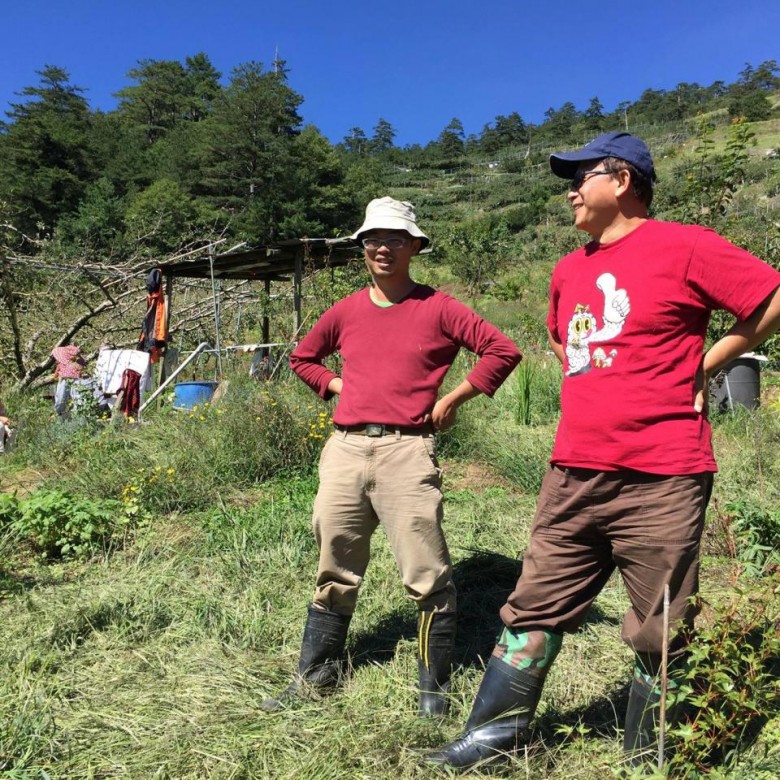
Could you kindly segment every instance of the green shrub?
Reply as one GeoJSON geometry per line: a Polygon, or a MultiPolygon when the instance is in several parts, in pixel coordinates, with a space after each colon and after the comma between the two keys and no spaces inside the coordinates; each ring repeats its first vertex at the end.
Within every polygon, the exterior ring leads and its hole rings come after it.
{"type": "Polygon", "coordinates": [[[14,494],[0,493],[0,531],[12,526],[18,519],[19,515],[19,502],[14,494]]]}
{"type": "Polygon", "coordinates": [[[672,698],[680,703],[687,714],[679,726],[669,731],[675,754],[669,765],[669,776],[677,778],[699,778],[717,763],[726,768],[737,764],[745,747],[755,740],[762,725],[780,706],[780,634],[777,629],[780,618],[780,579],[776,576],[749,590],[736,589],[717,602],[710,604],[714,617],[709,627],[698,630],[692,638],[688,664],[677,676],[678,687],[672,698]]]}
{"type": "Polygon", "coordinates": [[[122,523],[123,509],[121,502],[110,500],[95,501],[58,491],[42,489],[35,492],[29,498],[18,501],[18,512],[12,526],[22,537],[26,538],[47,557],[57,557],[67,555],[83,556],[91,553],[100,546],[106,544],[122,523]]]}
{"type": "Polygon", "coordinates": [[[729,528],[738,559],[742,565],[746,576],[758,576],[767,571],[780,568],[780,511],[765,509],[744,498],[726,503],[726,510],[729,514],[729,528]]]}

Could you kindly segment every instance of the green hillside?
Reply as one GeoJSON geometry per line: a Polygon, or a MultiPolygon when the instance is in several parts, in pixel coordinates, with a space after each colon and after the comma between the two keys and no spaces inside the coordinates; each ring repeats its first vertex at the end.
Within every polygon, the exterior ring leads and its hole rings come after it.
{"type": "MultiPolygon", "coordinates": [[[[0,394],[18,430],[15,450],[0,457],[0,777],[10,780],[185,779],[393,780],[443,777],[425,765],[420,755],[460,734],[498,630],[498,610],[516,580],[559,412],[560,368],[547,352],[544,324],[550,272],[556,259],[583,241],[572,225],[563,184],[548,171],[549,152],[578,146],[603,129],[626,126],[648,139],[660,173],[654,216],[708,224],[778,267],[780,263],[780,113],[776,63],[746,69],[734,85],[682,85],[670,92],[649,91],[621,109],[560,107],[535,127],[515,115],[495,118],[478,137],[464,138],[455,120],[426,147],[397,149],[387,126],[332,145],[315,130],[295,123],[296,95],[282,75],[243,65],[222,89],[203,54],[184,62],[140,65],[117,113],[93,113],[61,72],[50,71],[0,130],[0,185],[3,321],[0,337],[0,394]],[[144,275],[160,259],[199,257],[211,242],[220,251],[303,235],[343,235],[354,228],[368,198],[387,194],[411,200],[433,242],[433,252],[415,260],[415,277],[456,293],[515,337],[527,358],[492,400],[480,396],[461,409],[455,427],[437,438],[444,472],[445,522],[461,604],[450,719],[427,722],[416,717],[416,610],[404,596],[391,550],[379,532],[348,643],[349,670],[343,686],[331,697],[303,699],[277,714],[262,713],[258,703],[285,685],[295,665],[318,557],[310,523],[319,451],[330,430],[332,405],[322,403],[282,367],[269,382],[248,377],[249,356],[224,356],[223,394],[212,404],[176,411],[169,393],[136,424],[91,414],[59,422],[51,411],[48,353],[63,338],[91,352],[104,340],[133,345],[145,310],[144,275]],[[182,94],[152,121],[139,113],[140,102],[163,76],[178,83],[182,94]],[[273,115],[254,150],[242,147],[241,118],[260,103],[273,115]],[[258,151],[256,181],[235,163],[258,151]]],[[[780,383],[778,338],[761,347],[770,358],[759,409],[711,415],[719,470],[703,543],[702,612],[686,696],[693,725],[668,734],[677,756],[660,777],[771,780],[780,776],[780,383]]],[[[567,638],[545,688],[533,743],[500,777],[599,780],[616,776],[633,654],[618,636],[628,600],[620,578],[610,580],[578,634],[567,638]]],[[[223,283],[218,288],[222,345],[259,342],[262,313],[270,314],[274,338],[292,339],[291,286],[280,282],[268,298],[259,285],[223,283]]],[[[176,290],[173,345],[185,352],[214,336],[214,299],[211,284],[192,281],[176,290]]],[[[307,324],[335,299],[367,282],[361,262],[305,279],[307,324]]],[[[211,378],[218,368],[213,356],[195,363],[186,377],[211,378]]],[[[468,372],[470,356],[460,355],[445,382],[454,385],[468,372]]],[[[718,335],[726,321],[715,319],[710,336],[718,335]]]]}
{"type": "MultiPolygon", "coordinates": [[[[131,346],[144,310],[143,281],[147,270],[158,261],[201,257],[210,244],[218,252],[261,245],[292,237],[344,235],[354,229],[369,198],[389,194],[412,200],[434,240],[430,278],[472,298],[486,297],[485,310],[502,320],[502,301],[519,301],[535,323],[544,307],[545,277],[556,258],[582,240],[572,230],[562,186],[547,170],[549,152],[576,147],[606,129],[625,128],[647,139],[656,157],[660,176],[655,213],[660,217],[707,223],[776,264],[780,70],[775,60],[745,67],[733,83],[681,84],[672,90],[646,89],[638,99],[608,110],[595,97],[580,111],[571,102],[547,111],[543,123],[527,123],[518,112],[494,117],[479,134],[466,137],[457,118],[424,146],[395,147],[393,127],[381,117],[371,135],[356,127],[340,143],[333,145],[312,125],[304,127],[297,111],[304,97],[295,91],[284,68],[265,70],[259,62],[237,65],[224,85],[206,54],[200,53],[181,61],[143,60],[126,75],[131,84],[121,89],[116,111],[95,112],[64,69],[49,65],[7,110],[0,128],[0,217],[5,323],[0,332],[0,380],[20,389],[39,384],[51,366],[45,362],[52,347],[64,339],[93,352],[104,339],[131,346]]],[[[238,322],[237,309],[275,312],[259,291],[226,287],[221,310],[236,343],[258,341],[255,315],[238,322]]],[[[209,333],[209,284],[198,298],[196,288],[187,293],[192,310],[173,325],[177,346],[190,349],[209,333]]],[[[283,315],[274,331],[281,341],[293,335],[283,315]]],[[[353,273],[346,284],[363,283],[353,273]]]]}

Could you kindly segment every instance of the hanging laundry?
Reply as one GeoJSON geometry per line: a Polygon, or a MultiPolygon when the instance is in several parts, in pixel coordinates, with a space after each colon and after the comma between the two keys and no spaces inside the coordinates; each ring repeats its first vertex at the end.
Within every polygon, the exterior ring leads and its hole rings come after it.
{"type": "Polygon", "coordinates": [[[147,310],[143,320],[142,331],[139,337],[138,349],[150,354],[152,363],[157,363],[164,352],[168,337],[166,328],[167,324],[167,306],[164,293],[162,289],[162,271],[158,268],[153,268],[147,276],[147,310]]]}
{"type": "Polygon", "coordinates": [[[95,377],[100,387],[106,395],[116,395],[120,388],[124,371],[129,368],[139,373],[142,377],[141,386],[145,390],[150,377],[149,367],[150,363],[150,353],[132,349],[103,349],[98,356],[95,371],[95,377]]]}
{"type": "Polygon", "coordinates": [[[140,384],[141,376],[138,372],[128,368],[123,373],[121,385],[118,398],[118,408],[125,416],[130,417],[137,418],[138,412],[140,405],[140,384]]]}
{"type": "Polygon", "coordinates": [[[76,345],[65,345],[54,348],[50,354],[56,362],[54,376],[58,381],[54,398],[54,407],[58,416],[65,418],[72,416],[78,417],[98,414],[101,410],[102,395],[94,379],[84,375],[86,362],[81,353],[80,347],[76,345]]]}

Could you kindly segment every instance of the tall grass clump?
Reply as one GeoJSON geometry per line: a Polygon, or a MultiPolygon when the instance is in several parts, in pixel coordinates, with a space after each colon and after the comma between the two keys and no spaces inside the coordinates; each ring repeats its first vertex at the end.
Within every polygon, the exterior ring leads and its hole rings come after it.
{"type": "Polygon", "coordinates": [[[558,360],[550,355],[538,355],[526,355],[514,373],[515,383],[513,390],[516,395],[516,422],[520,425],[545,424],[556,421],[560,408],[561,366],[558,360]]]}
{"type": "Polygon", "coordinates": [[[531,407],[533,386],[536,373],[536,369],[535,365],[526,359],[518,368],[516,372],[518,397],[517,414],[516,420],[518,424],[525,425],[531,425],[531,407]]]}
{"type": "MultiPolygon", "coordinates": [[[[554,359],[531,357],[528,363],[533,366],[525,374],[514,372],[491,400],[480,396],[459,409],[456,424],[440,436],[440,451],[444,457],[479,461],[526,492],[535,493],[539,488],[548,464],[558,414],[557,395],[560,382],[560,369],[554,359]],[[525,411],[531,424],[519,419],[525,411]]],[[[468,366],[459,368],[460,361],[472,360],[471,355],[459,358],[451,371],[457,378],[467,372],[468,366]]]]}
{"type": "Polygon", "coordinates": [[[780,498],[780,416],[772,407],[749,410],[739,407],[733,411],[712,416],[713,443],[720,470],[716,483],[716,497],[720,497],[724,502],[747,497],[759,501],[777,502],[780,498]]]}
{"type": "Polygon", "coordinates": [[[511,409],[506,406],[500,410],[489,408],[490,401],[478,400],[459,412],[457,425],[441,436],[441,451],[443,456],[480,462],[525,492],[534,493],[538,490],[547,467],[553,441],[554,429],[551,425],[534,427],[520,426],[514,421],[511,409]]]}
{"type": "Polygon", "coordinates": [[[310,472],[330,425],[329,409],[293,378],[262,384],[242,375],[228,377],[224,394],[218,401],[178,412],[168,404],[146,412],[142,424],[132,426],[121,421],[79,424],[74,421],[45,421],[46,432],[32,431],[20,454],[26,465],[43,474],[43,485],[93,498],[110,498],[136,504],[141,511],[155,514],[208,508],[221,497],[277,476],[310,472]]]}

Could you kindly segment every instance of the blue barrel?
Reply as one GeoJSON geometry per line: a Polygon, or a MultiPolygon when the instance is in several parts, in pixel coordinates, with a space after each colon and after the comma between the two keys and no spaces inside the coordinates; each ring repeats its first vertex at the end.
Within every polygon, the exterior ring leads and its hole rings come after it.
{"type": "Polygon", "coordinates": [[[193,381],[177,383],[174,386],[174,393],[173,408],[180,410],[188,410],[200,405],[210,402],[219,383],[215,381],[193,381]]]}

